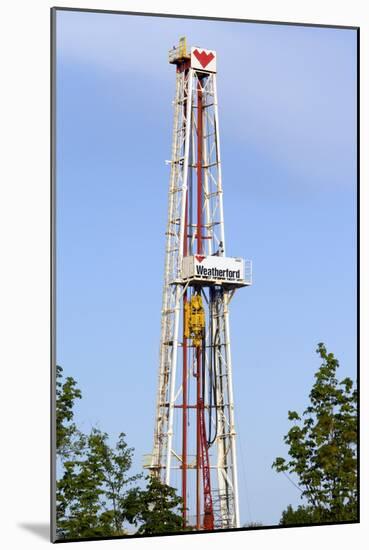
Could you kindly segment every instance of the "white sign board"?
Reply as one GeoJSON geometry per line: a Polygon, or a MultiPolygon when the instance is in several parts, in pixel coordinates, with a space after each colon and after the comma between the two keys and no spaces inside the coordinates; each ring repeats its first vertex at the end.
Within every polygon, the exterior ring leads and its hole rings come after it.
{"type": "Polygon", "coordinates": [[[201,49],[203,48],[191,47],[191,68],[207,72],[216,72],[216,51],[201,49]]]}
{"type": "Polygon", "coordinates": [[[196,255],[183,258],[182,279],[185,281],[189,279],[195,281],[223,282],[229,284],[245,284],[244,279],[244,260],[241,258],[233,258],[218,256],[204,256],[196,255]]]}

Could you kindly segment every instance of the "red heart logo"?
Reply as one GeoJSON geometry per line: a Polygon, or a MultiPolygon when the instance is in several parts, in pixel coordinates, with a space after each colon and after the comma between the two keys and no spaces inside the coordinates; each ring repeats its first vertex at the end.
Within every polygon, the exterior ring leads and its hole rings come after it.
{"type": "Polygon", "coordinates": [[[208,55],[204,50],[200,53],[197,49],[193,51],[194,56],[195,56],[203,68],[205,68],[212,60],[215,57],[213,53],[210,52],[208,55]]]}
{"type": "Polygon", "coordinates": [[[195,257],[200,264],[205,258],[205,256],[196,255],[195,257]]]}

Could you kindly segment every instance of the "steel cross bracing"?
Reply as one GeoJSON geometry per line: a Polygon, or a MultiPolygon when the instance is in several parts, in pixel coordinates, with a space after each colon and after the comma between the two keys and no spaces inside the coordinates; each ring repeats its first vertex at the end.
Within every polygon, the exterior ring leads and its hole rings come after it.
{"type": "Polygon", "coordinates": [[[170,485],[170,471],[173,428],[173,412],[175,379],[177,359],[180,300],[182,289],[181,285],[173,282],[180,278],[181,260],[183,255],[184,207],[183,197],[187,189],[188,165],[188,159],[191,117],[191,95],[187,92],[192,89],[193,74],[183,72],[176,75],[176,96],[174,102],[174,122],[173,126],[171,168],[168,202],[169,206],[166,235],[166,243],[162,307],[160,353],[159,362],[159,374],[153,452],[151,466],[166,483],[170,485]]]}
{"type": "Polygon", "coordinates": [[[214,505],[214,528],[240,527],[238,499],[237,464],[229,321],[229,303],[235,291],[216,286],[210,286],[195,290],[185,285],[181,279],[182,260],[184,255],[196,254],[200,248],[197,240],[201,239],[203,254],[225,256],[226,244],[224,231],[223,198],[220,156],[216,73],[196,70],[188,66],[180,71],[177,66],[169,192],[163,293],[162,302],[160,353],[153,452],[150,465],[151,472],[168,485],[179,487],[178,474],[182,473],[182,486],[187,510],[184,520],[187,525],[197,505],[197,529],[199,520],[199,505],[196,501],[196,483],[189,475],[201,467],[195,455],[195,432],[194,411],[195,377],[200,365],[195,349],[183,336],[183,302],[196,291],[201,293],[206,309],[206,327],[203,342],[205,376],[202,390],[205,400],[200,402],[203,409],[200,427],[201,434],[206,430],[207,446],[201,460],[203,469],[208,471],[208,481],[203,476],[205,487],[211,486],[211,495],[203,498],[214,505]],[[201,169],[201,204],[196,202],[195,179],[201,169]],[[186,432],[180,429],[184,409],[186,432]],[[186,348],[186,360],[181,358],[180,350],[186,348]],[[195,209],[199,210],[200,221],[196,220],[195,209]],[[197,158],[200,144],[202,158],[197,158]],[[184,432],[187,440],[183,445],[184,432]],[[197,113],[201,107],[200,119],[197,113]],[[201,144],[197,142],[201,135],[201,144]]]}

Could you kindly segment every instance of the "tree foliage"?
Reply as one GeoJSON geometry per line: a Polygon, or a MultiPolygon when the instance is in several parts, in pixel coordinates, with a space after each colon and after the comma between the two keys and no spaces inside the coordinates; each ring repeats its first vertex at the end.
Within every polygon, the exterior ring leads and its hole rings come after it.
{"type": "Polygon", "coordinates": [[[283,511],[282,516],[280,521],[280,525],[305,525],[319,523],[323,522],[321,515],[321,511],[313,506],[304,506],[300,505],[294,510],[291,505],[288,505],[287,509],[283,511]]]}
{"type": "Polygon", "coordinates": [[[63,368],[57,365],[56,368],[56,446],[58,455],[62,458],[68,456],[72,451],[76,451],[75,445],[78,444],[80,435],[74,421],[74,413],[73,409],[76,399],[81,399],[82,395],[80,389],[77,388],[77,382],[71,377],[67,377],[63,382],[63,368]]]}
{"type": "Polygon", "coordinates": [[[136,488],[129,493],[127,500],[127,511],[129,510],[128,518],[135,526],[139,525],[138,534],[159,534],[177,532],[182,530],[183,518],[182,520],[183,502],[182,498],[177,495],[175,489],[162,483],[157,477],[147,477],[147,488],[143,490],[136,488]]]}
{"type": "Polygon", "coordinates": [[[57,366],[57,418],[56,427],[57,455],[61,472],[57,481],[57,531],[60,539],[95,538],[128,534],[127,529],[138,526],[138,533],[146,534],[179,531],[182,527],[181,519],[176,510],[183,500],[176,495],[175,489],[162,484],[154,478],[148,478],[147,489],[136,487],[135,482],[142,478],[142,474],[132,475],[128,473],[132,467],[133,449],[126,444],[124,432],[120,433],[115,447],[110,446],[108,434],[94,427],[88,435],[81,432],[75,424],[73,409],[76,399],[81,399],[82,395],[75,380],[69,376],[63,381],[62,368],[57,366]]]}
{"type": "Polygon", "coordinates": [[[288,411],[288,419],[295,424],[283,439],[289,447],[289,460],[277,456],[272,466],[279,472],[288,472],[297,476],[302,498],[307,504],[294,510],[290,506],[283,513],[280,524],[317,523],[326,522],[355,521],[357,517],[357,392],[350,377],[338,382],[336,373],[339,363],[332,353],[328,353],[324,345],[319,343],[317,350],[322,362],[315,376],[315,382],[310,393],[310,403],[301,417],[296,411],[288,411]]]}
{"type": "Polygon", "coordinates": [[[129,476],[127,472],[131,467],[133,449],[127,447],[124,433],[120,433],[115,450],[108,445],[108,436],[94,427],[89,436],[82,436],[84,440],[83,452],[69,460],[64,462],[64,474],[58,482],[58,505],[59,517],[58,526],[68,539],[82,537],[86,538],[125,534],[124,523],[126,519],[126,511],[125,500],[127,489],[139,476],[129,476]]]}

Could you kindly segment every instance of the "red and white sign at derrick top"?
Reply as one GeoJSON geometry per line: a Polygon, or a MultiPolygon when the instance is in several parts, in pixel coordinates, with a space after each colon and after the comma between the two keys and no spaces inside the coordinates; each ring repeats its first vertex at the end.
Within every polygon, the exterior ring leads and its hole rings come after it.
{"type": "Polygon", "coordinates": [[[216,52],[211,50],[206,50],[202,48],[192,47],[191,50],[191,67],[196,70],[199,70],[207,72],[216,72],[216,52]]]}

